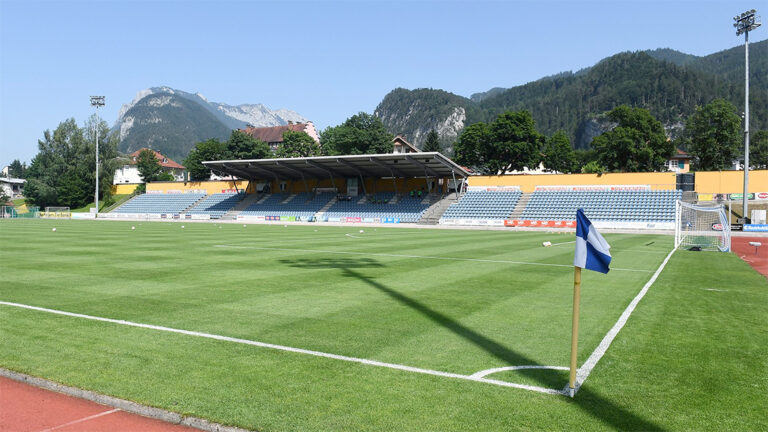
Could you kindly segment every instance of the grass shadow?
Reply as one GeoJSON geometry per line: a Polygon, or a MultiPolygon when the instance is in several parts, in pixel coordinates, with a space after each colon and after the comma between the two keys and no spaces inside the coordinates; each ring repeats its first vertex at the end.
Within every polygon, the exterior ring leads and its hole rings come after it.
{"type": "MultiPolygon", "coordinates": [[[[466,326],[454,319],[432,308],[428,305],[405,295],[356,270],[370,268],[380,268],[387,267],[376,260],[368,258],[319,258],[315,259],[278,260],[283,264],[296,268],[309,269],[338,269],[343,271],[345,276],[355,278],[376,289],[402,304],[418,312],[430,320],[447,329],[490,354],[512,366],[523,365],[539,365],[537,362],[466,326]]],[[[621,430],[662,431],[663,427],[644,419],[603,397],[586,387],[582,386],[577,396],[570,401],[580,409],[615,428],[621,430]]],[[[520,375],[525,376],[543,387],[559,389],[564,387],[567,383],[562,382],[556,374],[541,374],[539,370],[519,370],[520,375]]]]}

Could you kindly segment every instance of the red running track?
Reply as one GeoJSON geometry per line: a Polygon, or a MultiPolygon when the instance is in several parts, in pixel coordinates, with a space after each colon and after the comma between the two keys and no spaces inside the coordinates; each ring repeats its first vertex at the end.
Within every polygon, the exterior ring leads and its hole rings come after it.
{"type": "Polygon", "coordinates": [[[105,431],[116,432],[199,432],[199,430],[125,412],[118,409],[25,384],[0,376],[0,431],[7,432],[101,432],[105,431]]]}
{"type": "Polygon", "coordinates": [[[753,268],[764,276],[768,277],[768,237],[750,237],[732,236],[731,241],[731,250],[738,256],[753,268]],[[763,246],[757,247],[749,245],[749,242],[759,242],[763,246]]]}

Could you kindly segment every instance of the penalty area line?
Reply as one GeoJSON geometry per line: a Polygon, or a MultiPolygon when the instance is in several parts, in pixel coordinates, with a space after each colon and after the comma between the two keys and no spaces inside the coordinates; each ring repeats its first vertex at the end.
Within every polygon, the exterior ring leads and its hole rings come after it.
{"type": "Polygon", "coordinates": [[[505,387],[515,388],[547,394],[562,395],[562,390],[554,389],[490,379],[472,375],[466,375],[378,361],[335,354],[256,341],[213,334],[121,320],[94,316],[10,302],[0,301],[1,305],[71,317],[159,331],[247,345],[325,358],[366,365],[447,378],[452,378],[505,387]]]}

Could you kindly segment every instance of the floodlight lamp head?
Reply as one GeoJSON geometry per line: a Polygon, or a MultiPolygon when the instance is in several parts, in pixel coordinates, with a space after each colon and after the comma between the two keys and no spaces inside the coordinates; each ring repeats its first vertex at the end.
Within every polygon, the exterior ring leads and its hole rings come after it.
{"type": "Polygon", "coordinates": [[[91,95],[90,100],[91,105],[97,107],[97,108],[105,105],[105,96],[92,96],[91,95]]]}

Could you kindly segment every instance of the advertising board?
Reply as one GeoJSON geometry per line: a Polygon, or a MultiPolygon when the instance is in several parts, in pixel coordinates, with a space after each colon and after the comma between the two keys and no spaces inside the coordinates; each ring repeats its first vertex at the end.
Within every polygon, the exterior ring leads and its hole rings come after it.
{"type": "Polygon", "coordinates": [[[768,224],[747,224],[743,225],[743,231],[756,232],[768,232],[768,224]]]}

